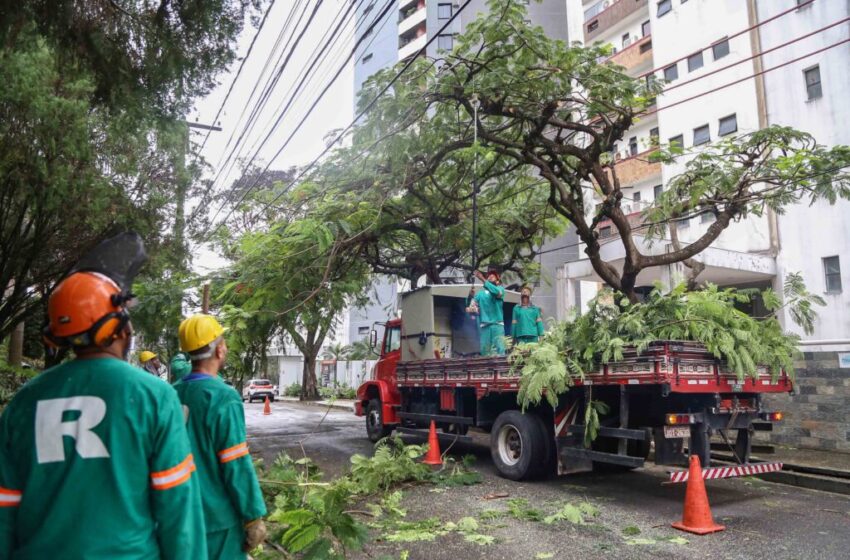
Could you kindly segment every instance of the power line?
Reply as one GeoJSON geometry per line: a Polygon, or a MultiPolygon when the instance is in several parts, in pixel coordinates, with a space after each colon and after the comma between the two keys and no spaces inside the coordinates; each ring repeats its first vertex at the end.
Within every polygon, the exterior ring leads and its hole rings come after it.
{"type": "MultiPolygon", "coordinates": [[[[275,0],[271,0],[264,14],[256,32],[253,37],[246,53],[240,63],[237,71],[212,121],[213,125],[217,122],[221,113],[231,94],[241,74],[246,62],[250,56],[257,40],[260,35],[265,24],[275,4],[275,0]]],[[[210,135],[210,131],[208,131],[198,152],[203,151],[210,135]]]]}
{"type": "MultiPolygon", "coordinates": [[[[415,53],[405,65],[371,102],[354,118],[352,122],[329,143],[326,147],[282,192],[266,205],[267,208],[282,197],[294,183],[314,167],[321,157],[325,155],[353,126],[401,76],[412,64],[416,57],[425,52],[428,46],[437,39],[440,32],[447,28],[469,3],[472,0],[467,0],[458,10],[419,51],[415,53]]],[[[333,77],[308,109],[308,113],[300,120],[293,131],[277,151],[250,187],[244,191],[240,199],[236,202],[218,227],[227,221],[235,209],[259,183],[263,176],[289,143],[327,92],[331,86],[341,74],[364,38],[362,36],[354,46],[345,60],[333,77]]],[[[386,8],[370,27],[369,32],[379,20],[385,16],[387,11],[395,6],[395,2],[389,2],[386,8]]],[[[224,206],[224,203],[216,213],[216,217],[224,206]]]]}
{"type": "MultiPolygon", "coordinates": [[[[816,0],[807,0],[804,2],[795,4],[794,6],[773,16],[726,37],[722,40],[729,40],[742,35],[780,18],[788,14],[800,10],[816,0]]],[[[700,49],[693,51],[689,54],[669,62],[662,67],[652,69],[636,77],[636,80],[663,70],[666,68],[685,60],[697,52],[701,52],[710,48],[717,43],[713,43],[700,49]]]]}

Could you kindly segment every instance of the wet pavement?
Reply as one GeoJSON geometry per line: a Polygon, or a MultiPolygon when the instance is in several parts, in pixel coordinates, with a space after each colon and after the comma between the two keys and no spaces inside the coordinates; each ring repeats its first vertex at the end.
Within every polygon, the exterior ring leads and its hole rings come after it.
{"type": "MultiPolygon", "coordinates": [[[[562,522],[553,525],[504,517],[483,525],[480,532],[495,537],[495,543],[487,546],[471,543],[455,532],[431,542],[396,543],[374,542],[353,558],[378,558],[385,554],[397,558],[406,549],[411,560],[450,559],[485,559],[586,558],[592,555],[610,558],[803,558],[834,559],[850,557],[850,497],[748,479],[733,479],[707,482],[708,494],[715,520],[727,526],[727,531],[701,537],[670,529],[670,523],[680,519],[685,489],[684,485],[661,485],[668,478],[663,468],[651,467],[620,474],[593,474],[556,477],[532,483],[515,483],[498,477],[490,459],[486,434],[476,434],[474,444],[455,446],[453,454],[473,453],[477,458],[475,468],[483,474],[483,483],[474,486],[446,489],[423,486],[404,489],[404,501],[409,521],[433,517],[455,522],[466,516],[478,517],[483,510],[505,510],[505,499],[484,500],[485,496],[501,493],[528,500],[529,505],[547,515],[567,503],[592,502],[601,513],[583,526],[562,522]],[[687,544],[664,542],[671,537],[685,537],[687,544]]],[[[363,419],[344,411],[286,402],[272,404],[272,414],[264,417],[261,403],[245,404],[250,446],[268,462],[283,449],[298,458],[305,453],[332,477],[346,471],[352,453],[370,454],[373,445],[366,439],[363,419]]]]}

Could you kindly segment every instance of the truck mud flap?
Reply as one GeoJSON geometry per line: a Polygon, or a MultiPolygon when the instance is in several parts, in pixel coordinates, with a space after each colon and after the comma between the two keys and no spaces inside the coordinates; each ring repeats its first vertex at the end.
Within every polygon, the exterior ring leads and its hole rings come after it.
{"type": "Polygon", "coordinates": [[[644,459],[640,457],[635,457],[592,450],[581,447],[569,446],[563,447],[559,450],[560,456],[570,461],[585,461],[590,463],[592,468],[592,462],[602,463],[631,468],[639,468],[644,466],[644,459]]]}

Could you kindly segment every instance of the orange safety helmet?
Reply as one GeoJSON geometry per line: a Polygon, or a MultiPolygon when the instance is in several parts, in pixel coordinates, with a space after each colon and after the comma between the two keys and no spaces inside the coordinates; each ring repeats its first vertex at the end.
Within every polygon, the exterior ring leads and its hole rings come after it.
{"type": "Polygon", "coordinates": [[[111,344],[129,321],[129,316],[124,306],[128,298],[114,281],[105,275],[95,272],[75,272],[61,281],[51,294],[48,303],[49,324],[45,330],[45,337],[56,346],[105,346],[111,344]]]}

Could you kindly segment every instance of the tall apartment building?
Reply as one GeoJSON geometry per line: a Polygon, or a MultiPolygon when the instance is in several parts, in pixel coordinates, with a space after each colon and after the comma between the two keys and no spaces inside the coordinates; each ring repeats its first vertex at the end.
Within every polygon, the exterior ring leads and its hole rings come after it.
{"type": "MultiPolygon", "coordinates": [[[[773,124],[785,124],[812,132],[821,144],[850,144],[847,127],[850,111],[839,99],[849,81],[850,49],[846,44],[758,76],[753,75],[848,37],[848,27],[843,25],[759,57],[755,55],[848,16],[848,3],[817,0],[772,22],[757,24],[804,1],[786,0],[586,0],[581,4],[584,11],[584,43],[610,43],[615,50],[607,61],[623,66],[629,74],[646,80],[649,75],[668,81],[665,92],[657,97],[655,111],[639,121],[615,148],[616,168],[633,221],[638,224],[642,210],[663,191],[668,181],[682,171],[686,157],[679,157],[674,165],[651,164],[645,157],[653,151],[653,139],[679,143],[688,152],[728,135],[746,133],[773,124]]],[[[805,344],[841,338],[841,349],[850,349],[850,296],[846,273],[841,276],[841,257],[850,247],[850,225],[839,217],[849,215],[847,201],[831,206],[825,203],[796,205],[784,215],[769,214],[732,224],[700,258],[707,267],[698,279],[724,286],[781,288],[785,273],[801,271],[810,289],[829,299],[830,305],[821,310],[814,335],[804,336],[805,344]],[[814,251],[810,244],[814,232],[826,241],[814,251]]],[[[586,258],[563,265],[559,312],[580,304],[595,290],[599,280],[586,258]]],[[[683,265],[645,270],[639,277],[639,285],[650,286],[656,281],[669,284],[685,276],[683,265]]],[[[714,219],[709,213],[676,224],[678,235],[683,244],[697,239],[714,219]]],[[[602,249],[607,262],[623,263],[623,247],[611,242],[602,249]]],[[[601,223],[599,236],[616,240],[616,231],[609,223],[601,223]]],[[[669,242],[642,246],[647,253],[667,251],[669,242]]],[[[796,329],[788,317],[782,317],[788,329],[796,329]]]]}

